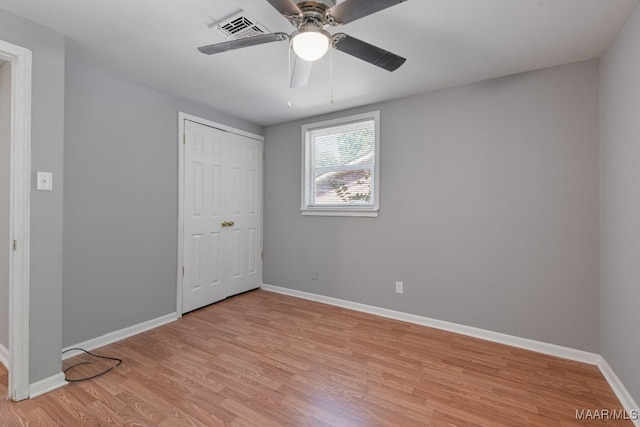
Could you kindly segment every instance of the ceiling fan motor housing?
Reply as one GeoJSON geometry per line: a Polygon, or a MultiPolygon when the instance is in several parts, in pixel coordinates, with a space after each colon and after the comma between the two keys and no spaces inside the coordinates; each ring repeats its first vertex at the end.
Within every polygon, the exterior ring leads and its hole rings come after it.
{"type": "Polygon", "coordinates": [[[305,4],[309,4],[324,5],[324,10],[325,10],[336,5],[336,1],[334,0],[320,0],[314,1],[302,0],[304,1],[300,1],[296,2],[297,6],[302,10],[304,10],[305,4]]]}
{"type": "Polygon", "coordinates": [[[328,18],[328,9],[335,5],[335,0],[329,0],[311,1],[305,0],[296,3],[297,8],[300,10],[301,14],[293,15],[284,15],[296,28],[311,26],[322,28],[333,23],[328,18]]]}

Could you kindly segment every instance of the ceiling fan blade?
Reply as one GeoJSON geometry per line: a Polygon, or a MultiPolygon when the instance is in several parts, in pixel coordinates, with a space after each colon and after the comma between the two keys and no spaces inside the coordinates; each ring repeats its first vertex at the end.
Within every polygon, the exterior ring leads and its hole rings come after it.
{"type": "Polygon", "coordinates": [[[333,36],[333,42],[336,49],[379,67],[389,71],[394,71],[404,64],[406,58],[401,57],[390,52],[347,35],[343,33],[338,33],[333,36]]]}
{"type": "Polygon", "coordinates": [[[215,54],[247,47],[288,39],[288,34],[279,32],[280,33],[273,33],[253,36],[235,40],[199,47],[198,49],[201,53],[209,55],[215,54]]]}
{"type": "Polygon", "coordinates": [[[303,14],[298,6],[291,0],[267,0],[276,10],[286,17],[287,16],[295,16],[303,14]]]}
{"type": "Polygon", "coordinates": [[[291,74],[290,85],[291,88],[297,88],[307,86],[313,66],[313,61],[306,61],[294,55],[291,74]]]}
{"type": "Polygon", "coordinates": [[[331,21],[334,21],[338,24],[346,24],[361,18],[380,11],[403,2],[407,0],[346,0],[330,8],[326,13],[331,21]]]}

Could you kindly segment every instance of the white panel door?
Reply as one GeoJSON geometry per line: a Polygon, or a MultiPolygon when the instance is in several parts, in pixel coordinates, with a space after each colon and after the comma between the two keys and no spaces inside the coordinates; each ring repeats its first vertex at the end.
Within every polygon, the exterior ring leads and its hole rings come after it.
{"type": "Polygon", "coordinates": [[[233,295],[259,287],[261,283],[262,221],[262,199],[261,195],[262,185],[261,181],[262,173],[262,142],[256,140],[232,134],[230,140],[228,161],[229,171],[229,206],[228,216],[233,223],[228,233],[229,279],[229,295],[233,295]]]}
{"type": "Polygon", "coordinates": [[[223,153],[224,133],[189,121],[185,121],[184,192],[183,293],[183,313],[226,298],[227,291],[224,279],[226,273],[223,258],[222,224],[223,184],[223,153]]]}
{"type": "Polygon", "coordinates": [[[182,307],[183,313],[205,306],[235,294],[259,287],[261,283],[262,219],[262,142],[191,121],[185,120],[183,215],[183,256],[182,307]]]}

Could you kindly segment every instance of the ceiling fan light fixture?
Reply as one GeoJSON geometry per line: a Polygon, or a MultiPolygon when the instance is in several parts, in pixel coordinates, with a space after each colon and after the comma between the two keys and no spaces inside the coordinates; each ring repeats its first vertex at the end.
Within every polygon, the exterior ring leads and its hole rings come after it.
{"type": "Polygon", "coordinates": [[[292,48],[297,56],[306,61],[315,61],[323,57],[330,47],[331,36],[328,32],[320,28],[314,27],[302,28],[293,34],[291,41],[292,48]]]}

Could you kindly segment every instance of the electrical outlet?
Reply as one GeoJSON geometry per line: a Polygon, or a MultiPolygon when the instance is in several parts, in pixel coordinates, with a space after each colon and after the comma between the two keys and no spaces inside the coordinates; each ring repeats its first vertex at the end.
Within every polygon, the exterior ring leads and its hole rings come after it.
{"type": "Polygon", "coordinates": [[[317,269],[313,269],[311,275],[312,280],[318,280],[318,271],[317,269]]]}
{"type": "Polygon", "coordinates": [[[404,292],[403,286],[403,282],[395,282],[395,292],[398,294],[403,294],[404,292]]]}

